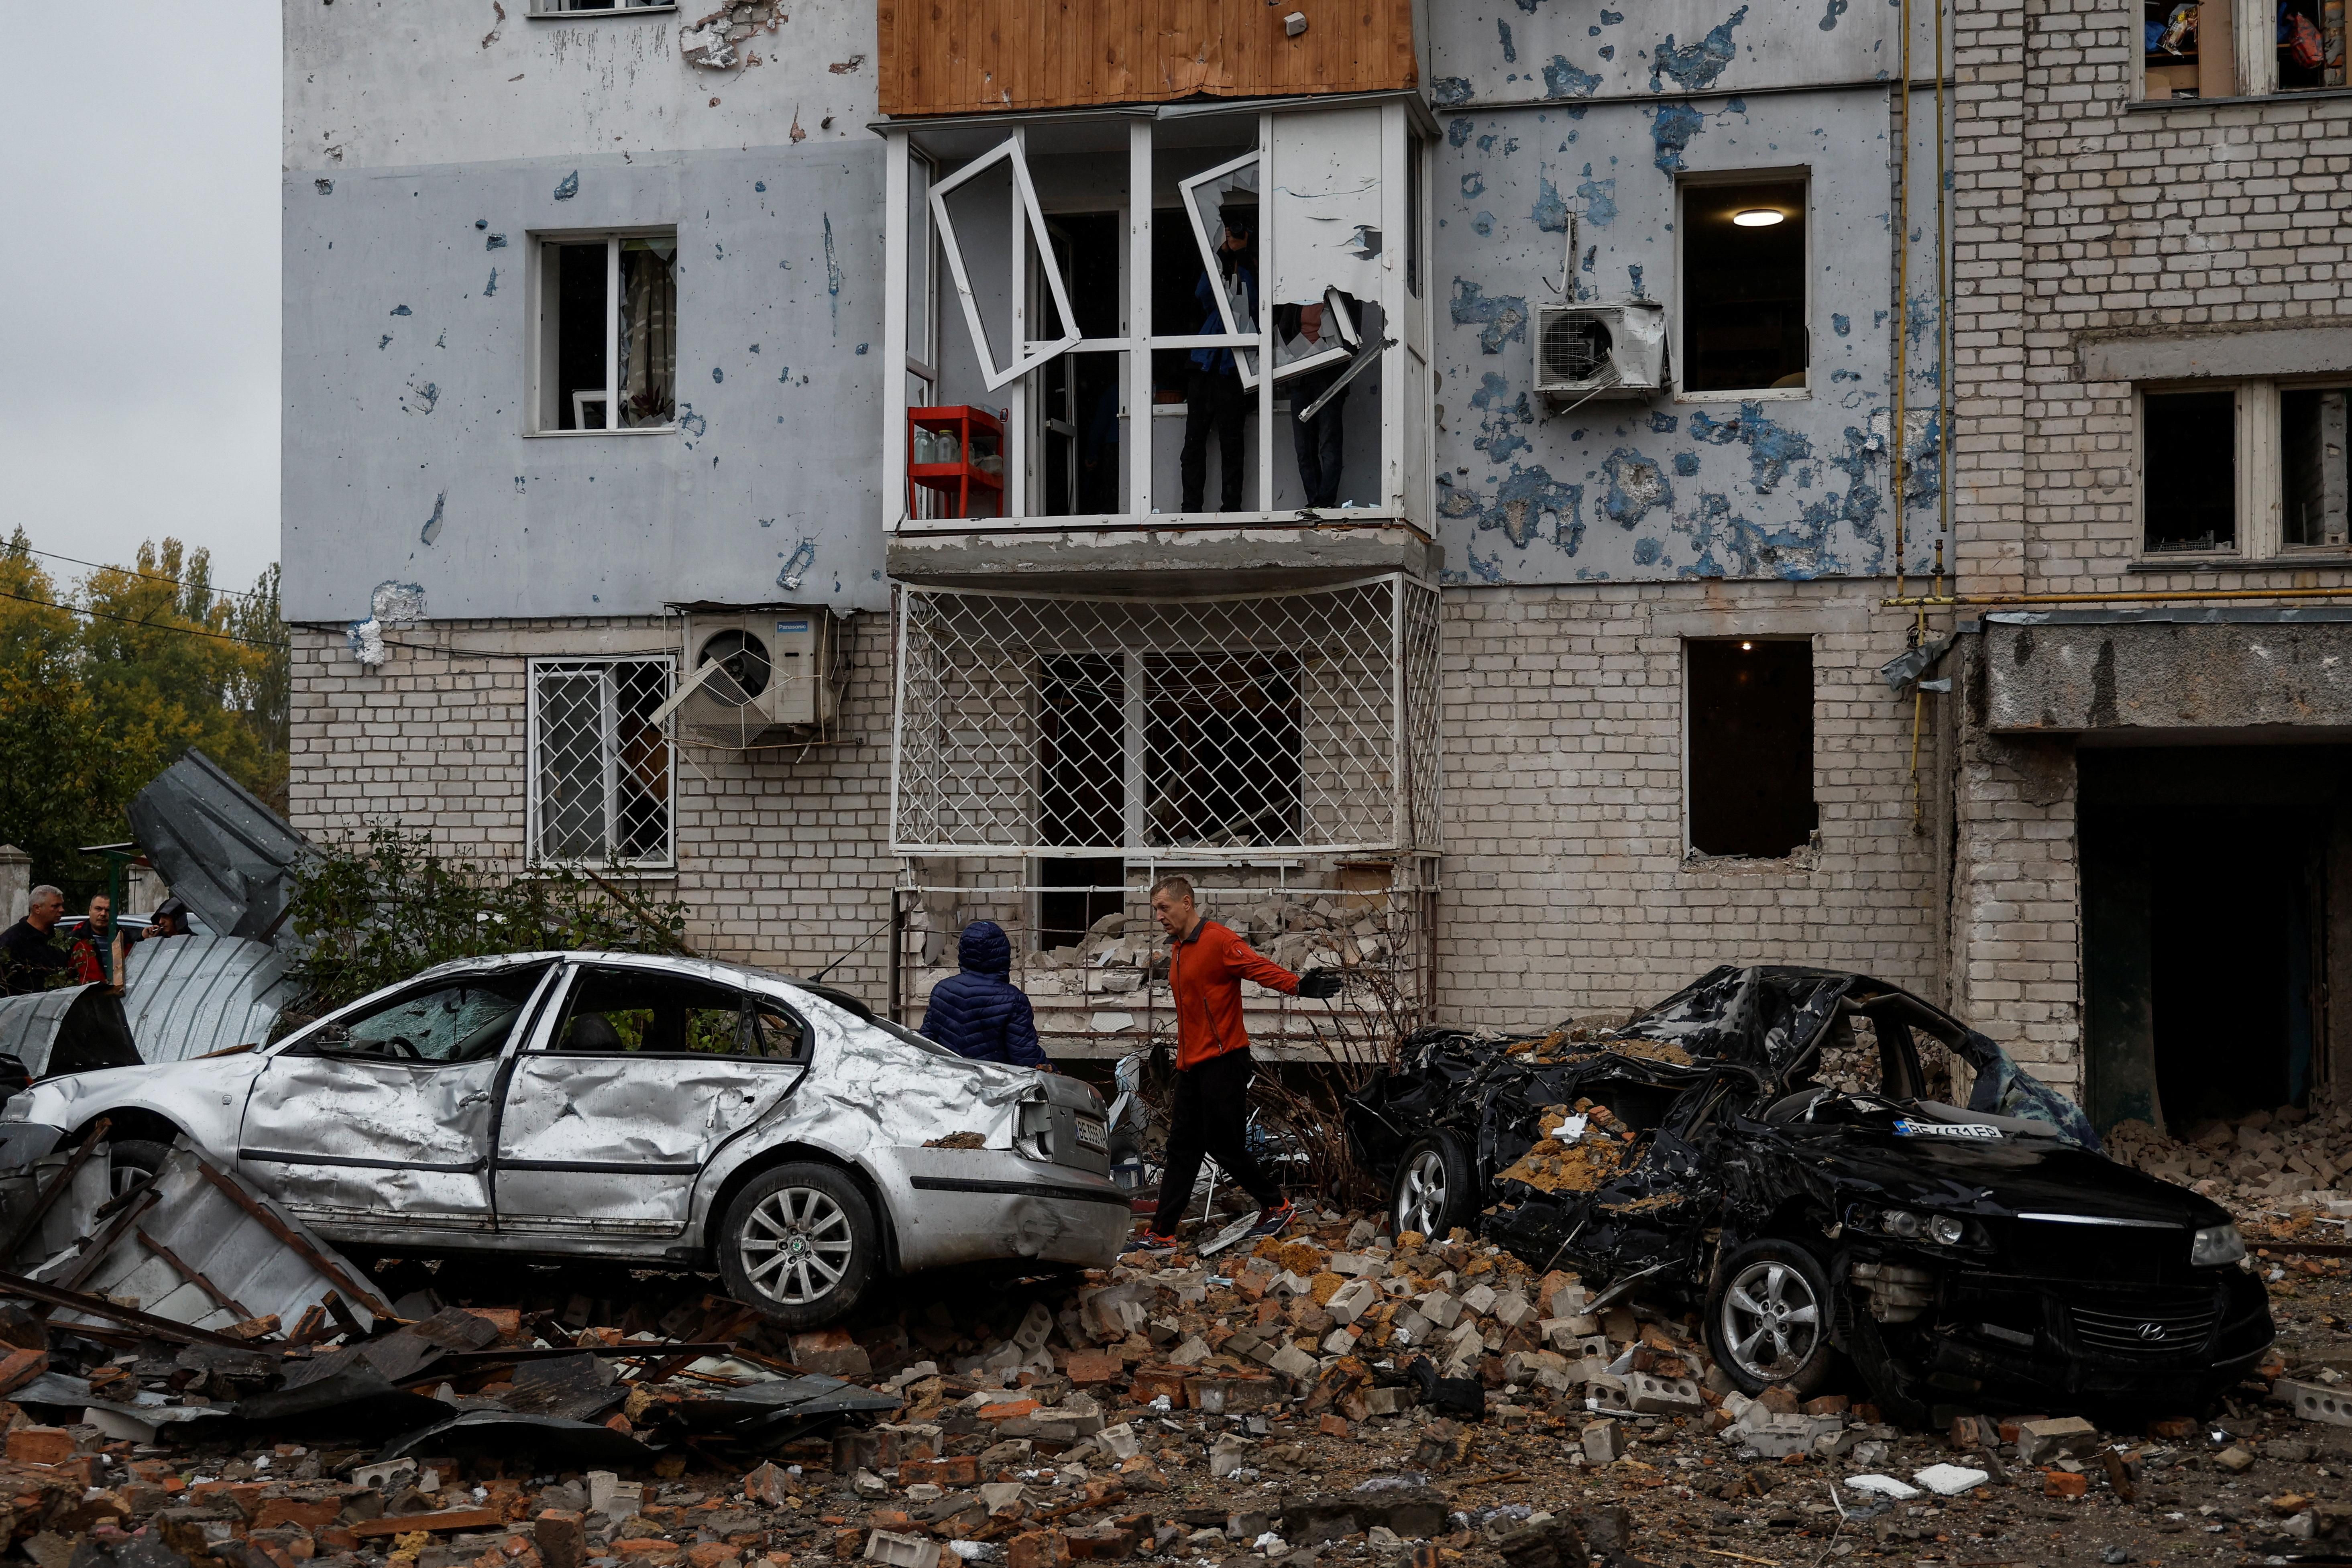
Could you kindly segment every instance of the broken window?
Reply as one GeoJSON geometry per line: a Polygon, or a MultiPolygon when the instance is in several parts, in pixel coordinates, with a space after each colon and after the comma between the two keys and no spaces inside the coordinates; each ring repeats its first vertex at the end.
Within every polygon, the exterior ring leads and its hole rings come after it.
{"type": "Polygon", "coordinates": [[[930,211],[985,386],[992,392],[1048,362],[1079,340],[1066,287],[1020,141],[1013,137],[930,185],[930,211]],[[1045,291],[1042,309],[1034,308],[1022,279],[1037,277],[1045,291]],[[1032,336],[1032,323],[1045,336],[1032,336]]]}
{"type": "Polygon", "coordinates": [[[2344,549],[2352,540],[2347,534],[2347,491],[2352,491],[2352,469],[2347,469],[2347,401],[2352,395],[2346,388],[2285,389],[2280,393],[2283,472],[2282,541],[2286,547],[2344,549]]]}
{"type": "Polygon", "coordinates": [[[1681,194],[1683,352],[1680,385],[1685,393],[1805,388],[1808,384],[1807,183],[1800,177],[1739,183],[1685,182],[1681,194]]]}
{"type": "Polygon", "coordinates": [[[2141,398],[2141,482],[2146,548],[2149,553],[2226,551],[2237,547],[2236,393],[2225,391],[2147,392],[2141,398]]]}
{"type": "Polygon", "coordinates": [[[1695,639],[1685,643],[1687,827],[1690,848],[1702,855],[1778,858],[1805,846],[1819,822],[1814,796],[1812,664],[1809,638],[1695,639]]]}
{"type": "Polygon", "coordinates": [[[671,660],[663,658],[601,660],[533,660],[530,666],[530,845],[533,862],[656,867],[672,863],[673,769],[669,747],[656,718],[672,682],[671,660]]]}
{"type": "Polygon", "coordinates": [[[676,237],[674,231],[650,235],[542,238],[540,242],[539,385],[536,428],[542,432],[667,427],[674,424],[677,314],[676,237]]]}
{"type": "Polygon", "coordinates": [[[547,970],[541,964],[488,976],[478,976],[404,994],[368,1011],[342,1018],[316,1031],[299,1047],[303,1054],[362,1057],[395,1062],[446,1064],[477,1061],[497,1055],[547,970]]]}

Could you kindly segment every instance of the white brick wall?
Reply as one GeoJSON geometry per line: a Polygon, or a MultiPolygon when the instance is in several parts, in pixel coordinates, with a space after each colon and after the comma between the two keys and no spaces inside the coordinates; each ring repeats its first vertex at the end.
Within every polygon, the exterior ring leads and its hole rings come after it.
{"type": "MultiPolygon", "coordinates": [[[[2340,568],[2130,571],[2140,546],[2131,386],[2082,381],[2079,342],[2086,333],[2162,332],[2352,319],[2352,99],[2290,93],[2258,104],[2177,104],[2140,110],[2139,7],[2110,0],[1954,0],[1954,558],[1958,590],[1973,594],[2271,588],[2342,583],[2340,568]]],[[[1952,802],[1958,826],[1951,889],[1953,1005],[2054,1082],[2079,1084],[2081,959],[2073,757],[2065,744],[2013,745],[1973,734],[1958,712],[1952,802]]]]}
{"type": "MultiPolygon", "coordinates": [[[[390,662],[372,674],[350,658],[341,637],[310,630],[295,633],[290,811],[296,827],[317,836],[383,823],[431,829],[450,851],[509,871],[521,867],[526,830],[526,658],[674,650],[675,622],[579,620],[556,623],[443,622],[397,631],[390,662]],[[493,658],[432,653],[419,646],[502,650],[493,658]]],[[[858,616],[839,743],[794,752],[740,754],[683,747],[677,770],[677,873],[643,879],[648,896],[682,900],[689,910],[688,940],[702,952],[812,974],[887,920],[896,864],[887,853],[889,647],[885,617],[858,616]]],[[[827,977],[879,1006],[887,999],[887,936],[881,934],[827,977]]]]}
{"type": "MultiPolygon", "coordinates": [[[[1520,1026],[1656,1001],[1718,963],[1778,962],[1858,969],[1937,997],[1939,968],[1932,809],[1927,836],[1913,835],[1909,777],[1912,708],[1877,679],[1876,667],[1903,648],[1904,618],[1874,608],[1885,584],[1688,583],[1449,591],[1445,612],[1445,825],[1437,963],[1441,1014],[1465,1022],[1520,1026]],[[1684,863],[1682,637],[1695,619],[1728,635],[1821,630],[1813,637],[1815,796],[1822,811],[1819,850],[1787,861],[1684,863]]],[[[1920,759],[1931,808],[1937,764],[1929,733],[1920,759]]]]}

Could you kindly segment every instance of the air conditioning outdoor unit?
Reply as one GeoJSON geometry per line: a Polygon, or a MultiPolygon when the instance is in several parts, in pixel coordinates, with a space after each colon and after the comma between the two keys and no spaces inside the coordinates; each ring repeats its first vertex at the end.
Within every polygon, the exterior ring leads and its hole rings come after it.
{"type": "Polygon", "coordinates": [[[706,745],[739,749],[802,743],[827,734],[838,712],[838,622],[826,608],[810,607],[718,614],[690,612],[686,617],[685,664],[677,691],[670,700],[680,738],[706,745]]]}
{"type": "Polygon", "coordinates": [[[1538,306],[1536,318],[1534,389],[1548,398],[1649,398],[1668,389],[1666,323],[1663,306],[1647,300],[1620,303],[1538,306]]]}

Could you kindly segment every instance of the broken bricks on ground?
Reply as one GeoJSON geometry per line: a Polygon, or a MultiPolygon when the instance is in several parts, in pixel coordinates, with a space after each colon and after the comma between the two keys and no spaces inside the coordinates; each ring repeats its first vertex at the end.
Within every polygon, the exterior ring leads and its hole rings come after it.
{"type": "Polygon", "coordinates": [[[785,1338],[677,1281],[626,1304],[556,1294],[512,1307],[445,1306],[420,1289],[402,1293],[367,1332],[243,1322],[226,1346],[159,1339],[114,1300],[75,1312],[0,1311],[11,1540],[43,1568],[770,1568],[846,1560],[923,1568],[985,1560],[1022,1568],[1154,1556],[1191,1563],[1341,1561],[1429,1568],[1454,1554],[1525,1568],[1681,1562],[1702,1551],[1758,1557],[1756,1532],[1804,1534],[1809,1553],[1909,1551],[1911,1542],[2043,1534],[2053,1521],[2089,1520],[2119,1563],[2185,1533],[2252,1546],[2339,1538],[2346,1519],[2322,1493],[2352,1445],[2251,1393],[2208,1427],[2183,1419],[2109,1434],[2079,1418],[1954,1415],[1937,1435],[1903,1434],[1841,1397],[1745,1399],[1708,1363],[1692,1321],[1615,1299],[1461,1236],[1441,1243],[1333,1215],[1238,1258],[1150,1254],[1064,1288],[902,1307],[887,1321],[785,1338]],[[2222,1489],[2228,1505],[2159,1506],[2188,1482],[2222,1489]],[[326,1363],[350,1398],[302,1401],[326,1363]],[[405,1427],[400,1399],[438,1405],[429,1425],[405,1427]]]}

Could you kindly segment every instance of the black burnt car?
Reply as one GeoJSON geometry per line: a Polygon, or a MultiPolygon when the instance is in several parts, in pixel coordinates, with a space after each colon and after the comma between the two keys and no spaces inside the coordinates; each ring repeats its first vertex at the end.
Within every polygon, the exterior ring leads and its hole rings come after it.
{"type": "Polygon", "coordinates": [[[1799,968],[1723,966],[1614,1031],[1513,1041],[1430,1028],[1412,1037],[1395,1067],[1351,1100],[1347,1129],[1357,1160],[1386,1184],[1397,1228],[1443,1236],[1461,1226],[1499,1243],[1536,1268],[1571,1267],[1594,1284],[1665,1287],[1700,1300],[1715,1361],[1748,1394],[1777,1383],[1804,1394],[1822,1384],[1840,1351],[1851,1358],[1890,1419],[1923,1426],[1932,1406],[2201,1408],[2255,1365],[2274,1337],[2264,1289],[2226,1211],[2200,1195],[2108,1161],[2074,1104],[2022,1071],[1993,1042],[1902,989],[1858,974],[1799,968]],[[1975,1074],[1966,1109],[1928,1098],[1936,1045],[1975,1074]],[[1874,1088],[1840,1090],[1832,1064],[1860,1065],[1874,1088]]]}

